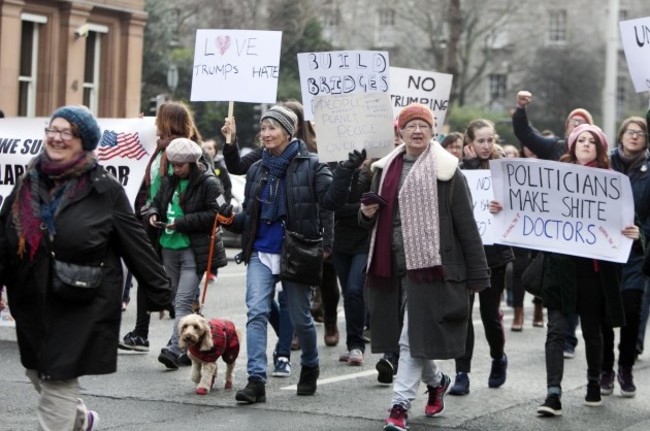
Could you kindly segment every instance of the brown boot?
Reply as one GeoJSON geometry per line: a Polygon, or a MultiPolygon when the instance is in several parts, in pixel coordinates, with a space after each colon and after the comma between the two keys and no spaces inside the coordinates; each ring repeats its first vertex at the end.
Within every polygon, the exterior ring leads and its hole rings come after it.
{"type": "Polygon", "coordinates": [[[544,320],[543,309],[542,304],[535,304],[533,320],[533,326],[536,327],[544,327],[544,320]]]}
{"type": "Polygon", "coordinates": [[[512,325],[511,330],[517,332],[519,332],[523,330],[524,320],[524,312],[523,307],[515,307],[514,312],[514,316],[512,325]]]}
{"type": "Polygon", "coordinates": [[[339,334],[338,329],[336,323],[326,322],[324,326],[325,326],[324,342],[325,342],[326,346],[336,346],[339,341],[339,334]]]}

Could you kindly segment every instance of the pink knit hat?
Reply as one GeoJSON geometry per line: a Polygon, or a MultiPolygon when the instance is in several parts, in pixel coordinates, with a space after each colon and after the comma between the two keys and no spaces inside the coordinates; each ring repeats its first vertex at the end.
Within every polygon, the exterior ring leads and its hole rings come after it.
{"type": "Polygon", "coordinates": [[[582,118],[583,119],[584,119],[587,124],[593,124],[593,118],[589,111],[585,109],[581,108],[576,108],[569,113],[565,122],[565,128],[567,124],[568,125],[570,119],[577,116],[582,118]]]}
{"type": "Polygon", "coordinates": [[[580,134],[586,131],[589,132],[597,139],[606,153],[608,150],[609,146],[607,138],[603,131],[597,126],[589,124],[583,124],[574,128],[570,135],[568,139],[568,143],[569,151],[572,151],[578,138],[580,134]]]}

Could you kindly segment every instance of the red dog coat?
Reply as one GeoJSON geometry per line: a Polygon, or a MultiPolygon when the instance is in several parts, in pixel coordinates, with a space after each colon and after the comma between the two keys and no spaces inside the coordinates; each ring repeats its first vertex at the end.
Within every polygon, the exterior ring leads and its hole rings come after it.
{"type": "Polygon", "coordinates": [[[240,346],[237,334],[233,322],[226,320],[213,319],[209,321],[213,343],[213,347],[207,351],[200,351],[197,344],[189,347],[189,351],[197,358],[204,362],[215,362],[220,357],[228,364],[234,363],[238,355],[240,346]]]}

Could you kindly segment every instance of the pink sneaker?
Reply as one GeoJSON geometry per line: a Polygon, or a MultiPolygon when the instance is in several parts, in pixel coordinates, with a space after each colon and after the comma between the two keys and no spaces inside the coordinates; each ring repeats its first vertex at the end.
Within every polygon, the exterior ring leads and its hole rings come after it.
{"type": "Polygon", "coordinates": [[[408,417],[407,412],[401,405],[395,404],[392,408],[390,412],[390,416],[385,420],[384,431],[408,431],[408,417]]]}
{"type": "Polygon", "coordinates": [[[451,378],[445,374],[442,374],[442,378],[440,384],[436,387],[428,386],[429,399],[425,407],[425,415],[428,417],[433,417],[438,415],[443,412],[445,408],[444,397],[451,383],[451,378]]]}

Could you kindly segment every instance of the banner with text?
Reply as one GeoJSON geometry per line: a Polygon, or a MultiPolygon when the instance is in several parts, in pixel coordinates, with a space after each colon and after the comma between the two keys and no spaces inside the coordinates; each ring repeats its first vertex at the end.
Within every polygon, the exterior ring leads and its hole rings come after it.
{"type": "Polygon", "coordinates": [[[461,170],[467,181],[472,197],[472,203],[474,216],[484,245],[490,245],[494,243],[493,235],[494,235],[493,215],[489,211],[489,203],[493,198],[492,182],[490,170],[483,169],[481,170],[461,170]]]}
{"type": "MultiPolygon", "coordinates": [[[[133,204],[142,180],[148,162],[156,147],[156,130],[154,117],[130,119],[97,119],[102,132],[102,137],[96,151],[99,161],[124,187],[130,202],[133,204]]],[[[31,159],[42,151],[44,136],[44,129],[48,122],[49,118],[0,118],[0,206],[13,189],[16,182],[24,172],[31,159]]]]}
{"type": "Polygon", "coordinates": [[[228,101],[258,103],[276,103],[277,93],[282,31],[227,30],[199,29],[196,33],[195,52],[190,101],[228,101]]]}
{"type": "Polygon", "coordinates": [[[314,108],[312,104],[314,97],[329,95],[341,95],[354,93],[389,92],[389,63],[388,52],[382,51],[332,51],[326,52],[298,53],[298,60],[300,81],[305,120],[314,120],[314,108]]]}
{"type": "Polygon", "coordinates": [[[620,33],[629,71],[636,91],[637,93],[650,91],[650,17],[636,19],[619,22],[620,33]]]}
{"type": "Polygon", "coordinates": [[[366,149],[367,158],[380,158],[389,153],[394,147],[394,140],[393,123],[390,96],[386,93],[374,93],[360,93],[331,96],[315,96],[313,101],[314,105],[316,130],[318,138],[317,146],[320,161],[327,162],[346,160],[350,151],[366,149]]]}
{"type": "Polygon", "coordinates": [[[396,118],[403,107],[411,103],[419,103],[427,106],[433,111],[436,123],[436,133],[440,132],[444,123],[449,104],[453,75],[427,71],[390,67],[390,90],[393,107],[393,117],[396,118]]]}
{"type": "Polygon", "coordinates": [[[620,172],[566,163],[534,159],[502,159],[490,161],[490,167],[495,200],[503,204],[504,210],[494,216],[495,242],[528,248],[623,263],[627,262],[632,241],[621,234],[622,228],[633,225],[634,213],[634,203],[629,178],[620,172]]]}

